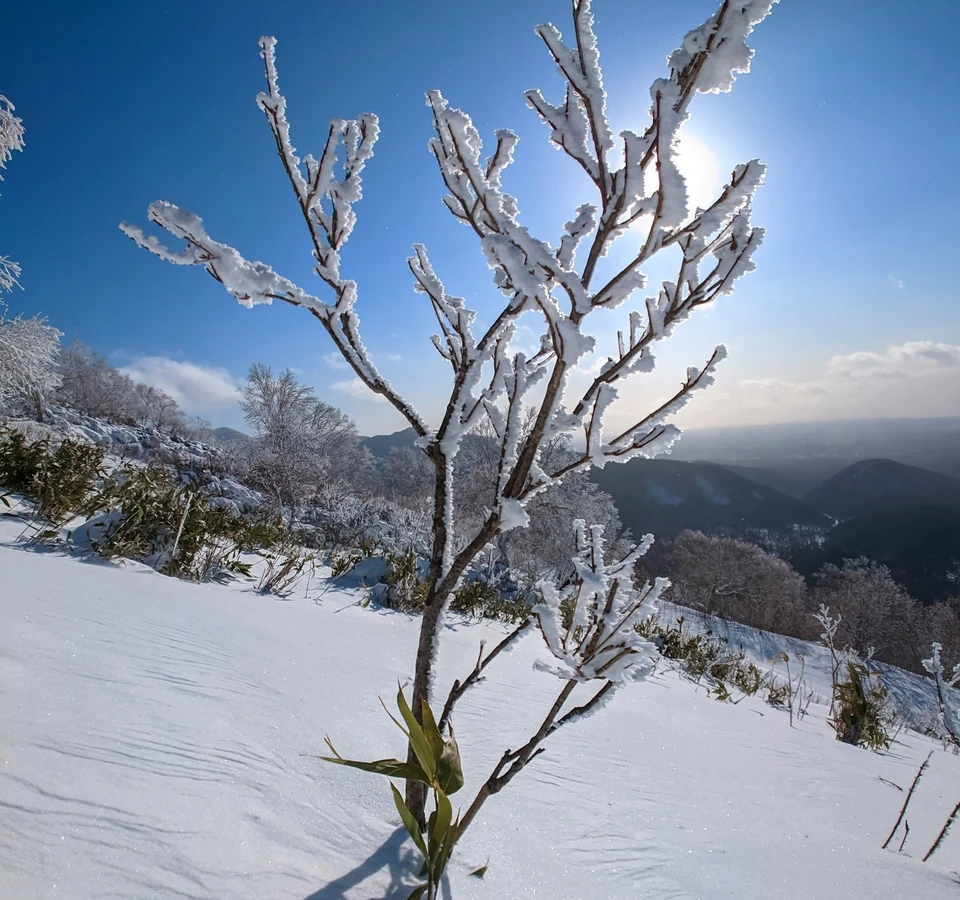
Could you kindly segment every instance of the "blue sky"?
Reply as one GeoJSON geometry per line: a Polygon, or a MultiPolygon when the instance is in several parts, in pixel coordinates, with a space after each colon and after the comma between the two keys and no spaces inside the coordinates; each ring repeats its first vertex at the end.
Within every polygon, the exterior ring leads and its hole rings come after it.
{"type": "MultiPolygon", "coordinates": [[[[366,171],[358,225],[344,253],[344,271],[358,280],[365,338],[386,373],[429,412],[437,408],[446,372],[428,341],[435,324],[426,304],[412,292],[405,262],[412,241],[425,242],[449,291],[464,295],[488,316],[498,299],[473,237],[446,214],[435,166],[426,150],[431,124],[422,94],[434,87],[471,114],[484,136],[506,126],[521,134],[518,160],[505,181],[533,232],[551,239],[590,191],[571,163],[547,145],[546,131],[523,101],[523,89],[538,87],[555,99],[561,85],[532,28],[546,20],[569,32],[569,10],[562,0],[488,0],[484,4],[420,3],[248,2],[68,3],[14,2],[5,9],[0,86],[26,124],[26,149],[9,163],[0,192],[0,251],[23,265],[22,289],[9,298],[11,313],[43,313],[70,338],[78,337],[130,372],[169,390],[189,409],[223,424],[241,424],[233,394],[251,361],[292,368],[325,399],[347,410],[367,434],[403,427],[387,405],[354,394],[324,332],[301,310],[273,307],[245,311],[200,269],[173,268],[135,247],[116,227],[121,220],[143,223],[149,201],[167,199],[202,215],[211,234],[319,292],[305,235],[255,96],[263,86],[257,39],[262,33],[278,36],[278,66],[298,149],[318,153],[328,119],[372,111],[381,116],[381,138],[366,171]]],[[[685,133],[685,161],[696,188],[707,193],[736,162],[758,156],[770,167],[753,218],[769,230],[755,273],[661,348],[657,373],[632,387],[626,406],[648,405],[673,387],[721,341],[732,352],[715,386],[682,415],[689,426],[872,416],[960,415],[960,291],[949,260],[956,257],[960,120],[954,38],[960,30],[960,5],[954,1],[783,0],[750,39],[758,55],[729,95],[697,97],[685,133]]],[[[664,72],[665,55],[715,8],[714,0],[595,0],[597,27],[614,128],[644,127],[650,82],[664,72]]],[[[619,323],[611,319],[597,331],[602,344],[619,323]]]]}

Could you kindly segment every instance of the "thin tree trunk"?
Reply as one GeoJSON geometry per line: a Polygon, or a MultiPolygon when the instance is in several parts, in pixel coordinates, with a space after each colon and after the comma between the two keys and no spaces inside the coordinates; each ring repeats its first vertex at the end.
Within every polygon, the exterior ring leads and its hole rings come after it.
{"type": "MultiPolygon", "coordinates": [[[[433,522],[433,540],[428,577],[428,586],[421,623],[415,667],[411,709],[417,721],[422,723],[422,704],[429,699],[437,631],[441,612],[446,598],[441,592],[445,582],[443,569],[448,550],[447,520],[446,516],[451,480],[452,461],[448,461],[440,448],[434,443],[427,452],[435,467],[435,480],[433,522]]],[[[426,823],[426,785],[408,779],[405,786],[405,803],[422,829],[426,823]]],[[[408,746],[408,762],[417,763],[412,746],[408,746]]]]}
{"type": "MultiPolygon", "coordinates": [[[[448,534],[446,512],[449,493],[452,489],[452,460],[448,460],[438,446],[432,444],[428,452],[436,472],[433,520],[433,541],[428,579],[428,588],[421,622],[411,702],[411,709],[418,722],[422,722],[422,703],[428,700],[433,678],[433,668],[439,623],[446,600],[469,565],[496,534],[500,521],[495,514],[491,514],[470,543],[460,551],[445,571],[445,562],[450,554],[449,545],[452,535],[448,534]]],[[[408,779],[405,786],[405,803],[421,828],[425,827],[426,786],[408,779]]],[[[408,762],[417,762],[412,747],[408,747],[408,762]]]]}

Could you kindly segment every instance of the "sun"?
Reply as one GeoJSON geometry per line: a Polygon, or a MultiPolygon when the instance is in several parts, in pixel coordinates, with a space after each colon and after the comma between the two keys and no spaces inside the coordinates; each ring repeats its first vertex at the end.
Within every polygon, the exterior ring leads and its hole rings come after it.
{"type": "Polygon", "coordinates": [[[697,206],[707,207],[717,199],[721,186],[721,179],[718,164],[707,144],[691,132],[681,129],[677,145],[676,163],[679,170],[686,180],[690,214],[697,206]]]}

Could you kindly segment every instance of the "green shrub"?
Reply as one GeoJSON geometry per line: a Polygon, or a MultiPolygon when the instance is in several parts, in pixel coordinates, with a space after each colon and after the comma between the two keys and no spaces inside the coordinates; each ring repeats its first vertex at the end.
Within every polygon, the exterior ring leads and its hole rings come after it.
{"type": "Polygon", "coordinates": [[[419,576],[417,555],[413,550],[400,553],[388,553],[386,557],[388,565],[385,580],[388,586],[387,603],[391,608],[410,612],[423,610],[427,592],[427,585],[419,576]]]}
{"type": "Polygon", "coordinates": [[[251,550],[271,532],[261,524],[253,528],[245,521],[221,508],[211,508],[203,496],[178,483],[163,468],[130,466],[106,479],[101,488],[89,501],[86,512],[91,515],[108,511],[103,534],[94,544],[95,551],[106,558],[124,557],[146,561],[165,574],[199,580],[224,580],[237,575],[249,575],[250,566],[239,559],[240,553],[251,550]]]}
{"type": "Polygon", "coordinates": [[[0,486],[12,493],[18,493],[34,503],[37,518],[49,523],[54,527],[40,534],[52,536],[71,518],[85,507],[103,475],[103,451],[99,447],[67,439],[56,444],[47,438],[31,442],[22,434],[12,429],[4,429],[0,434],[0,486]]]}
{"type": "Polygon", "coordinates": [[[893,741],[888,732],[889,716],[886,706],[887,692],[879,678],[871,680],[867,667],[862,662],[848,661],[847,666],[847,680],[837,683],[834,692],[834,712],[832,721],[838,740],[857,746],[863,746],[873,750],[888,749],[893,741]]]}
{"type": "Polygon", "coordinates": [[[732,652],[729,648],[727,638],[715,636],[710,629],[703,633],[684,634],[685,619],[681,616],[675,626],[664,626],[658,616],[651,616],[634,627],[637,632],[657,645],[663,657],[678,662],[683,673],[697,682],[705,678],[712,683],[710,694],[720,700],[732,700],[730,686],[737,688],[741,693],[752,696],[758,693],[764,685],[776,688],[754,663],[747,661],[743,651],[732,652]]]}
{"type": "Polygon", "coordinates": [[[531,606],[528,600],[521,595],[513,596],[507,595],[488,582],[480,579],[473,579],[462,583],[453,594],[450,606],[455,611],[480,618],[490,618],[518,624],[524,621],[530,616],[531,606]]]}

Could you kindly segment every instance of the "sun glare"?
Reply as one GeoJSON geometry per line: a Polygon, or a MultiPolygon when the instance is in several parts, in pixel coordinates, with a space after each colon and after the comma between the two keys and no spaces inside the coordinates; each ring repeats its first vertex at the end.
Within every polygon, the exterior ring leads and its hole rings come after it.
{"type": "Polygon", "coordinates": [[[706,207],[716,199],[722,186],[718,163],[706,143],[693,134],[682,129],[679,137],[676,162],[681,173],[686,180],[691,214],[696,206],[706,207]]]}

